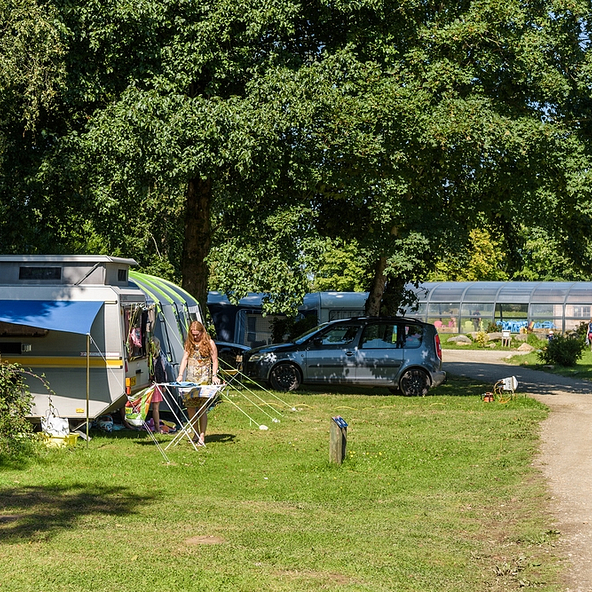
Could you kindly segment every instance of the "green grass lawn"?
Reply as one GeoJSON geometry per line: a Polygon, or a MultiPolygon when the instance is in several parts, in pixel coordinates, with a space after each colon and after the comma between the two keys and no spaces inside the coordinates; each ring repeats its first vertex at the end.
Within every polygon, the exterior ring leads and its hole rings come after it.
{"type": "MultiPolygon", "coordinates": [[[[537,449],[539,422],[546,417],[546,407],[524,396],[506,404],[482,402],[483,386],[472,381],[452,379],[423,398],[406,398],[378,390],[305,391],[282,396],[282,402],[261,393],[283,417],[275,424],[236,393],[231,399],[258,422],[271,427],[263,432],[229,401],[212,410],[206,448],[195,452],[187,441],[167,451],[172,463],[168,466],[146,434],[127,432],[96,434],[89,444],[79,442],[75,449],[44,451],[41,458],[19,467],[4,466],[0,473],[0,567],[3,592],[57,590],[102,592],[151,590],[184,591],[305,591],[309,590],[471,592],[529,589],[558,591],[559,562],[553,545],[556,538],[547,510],[548,497],[541,477],[531,463],[537,449]],[[348,423],[347,458],[341,466],[329,463],[329,432],[331,417],[340,414],[348,423]]],[[[171,436],[157,436],[165,444],[171,436]]]]}
{"type": "Polygon", "coordinates": [[[525,355],[512,356],[507,362],[515,365],[531,367],[543,371],[579,379],[592,380],[592,352],[586,348],[582,357],[574,367],[564,367],[557,365],[550,367],[542,364],[535,352],[525,355]]]}

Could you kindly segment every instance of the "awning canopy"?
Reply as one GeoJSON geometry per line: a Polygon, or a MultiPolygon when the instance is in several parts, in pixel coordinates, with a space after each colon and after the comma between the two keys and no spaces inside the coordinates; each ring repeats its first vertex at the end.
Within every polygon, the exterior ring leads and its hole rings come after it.
{"type": "Polygon", "coordinates": [[[0,322],[10,323],[44,329],[80,334],[89,334],[92,324],[104,302],[100,301],[76,301],[0,300],[0,322]]]}

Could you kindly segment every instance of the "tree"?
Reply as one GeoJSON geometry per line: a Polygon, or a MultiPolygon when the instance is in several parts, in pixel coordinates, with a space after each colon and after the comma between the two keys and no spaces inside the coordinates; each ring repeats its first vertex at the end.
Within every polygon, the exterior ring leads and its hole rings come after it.
{"type": "Polygon", "coordinates": [[[505,268],[505,250],[501,240],[494,239],[488,230],[476,228],[469,233],[470,243],[461,253],[459,258],[451,256],[441,260],[435,265],[435,270],[428,275],[428,281],[506,281],[510,278],[508,272],[505,268]]]}
{"type": "Polygon", "coordinates": [[[325,247],[317,260],[308,262],[307,267],[312,275],[312,283],[309,291],[339,291],[343,292],[352,291],[358,292],[366,290],[369,282],[368,265],[365,259],[357,241],[332,240],[326,240],[325,247]]]}
{"type": "MultiPolygon", "coordinates": [[[[65,76],[63,28],[56,17],[56,11],[51,5],[41,4],[34,0],[0,0],[0,249],[4,252],[16,252],[34,241],[42,248],[48,233],[38,226],[39,212],[45,208],[45,197],[37,179],[36,174],[42,162],[42,156],[51,141],[44,133],[44,120],[55,115],[59,95],[63,88],[65,76]]],[[[51,222],[44,219],[44,225],[51,222]]]]}
{"type": "Polygon", "coordinates": [[[181,278],[185,286],[204,303],[209,272],[215,285],[236,298],[250,290],[267,292],[269,311],[295,306],[308,288],[307,263],[318,258],[326,239],[359,245],[359,285],[371,271],[369,314],[398,309],[406,283],[422,280],[444,252],[454,251],[455,243],[466,244],[470,231],[485,224],[505,236],[508,257],[520,252],[511,230],[526,216],[529,226],[545,228],[575,259],[588,239],[583,230],[589,218],[588,151],[584,144],[586,126],[574,123],[587,111],[584,96],[590,70],[581,38],[588,7],[576,1],[421,3],[389,0],[272,2],[216,0],[206,5],[169,0],[136,3],[126,0],[74,4],[52,0],[67,45],[65,85],[58,96],[56,118],[45,117],[39,135],[48,140],[30,151],[25,171],[12,162],[4,169],[23,180],[22,214],[31,218],[26,236],[33,249],[45,243],[35,235],[54,236],[54,248],[92,249],[135,256],[143,267],[181,278]]]}

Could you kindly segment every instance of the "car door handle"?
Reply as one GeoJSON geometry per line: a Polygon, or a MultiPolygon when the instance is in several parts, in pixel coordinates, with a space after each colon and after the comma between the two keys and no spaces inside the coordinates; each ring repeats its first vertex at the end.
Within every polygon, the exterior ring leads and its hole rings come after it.
{"type": "Polygon", "coordinates": [[[346,351],[345,354],[347,356],[352,356],[353,354],[353,352],[351,351],[346,351]]]}

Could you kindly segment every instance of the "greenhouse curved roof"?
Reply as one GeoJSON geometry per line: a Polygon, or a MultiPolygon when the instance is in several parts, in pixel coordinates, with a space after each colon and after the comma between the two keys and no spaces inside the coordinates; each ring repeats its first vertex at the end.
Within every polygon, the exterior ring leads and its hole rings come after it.
{"type": "Polygon", "coordinates": [[[420,301],[437,303],[458,302],[474,303],[489,302],[525,304],[535,303],[569,303],[588,304],[592,303],[592,282],[434,282],[421,284],[416,291],[420,301]]]}

